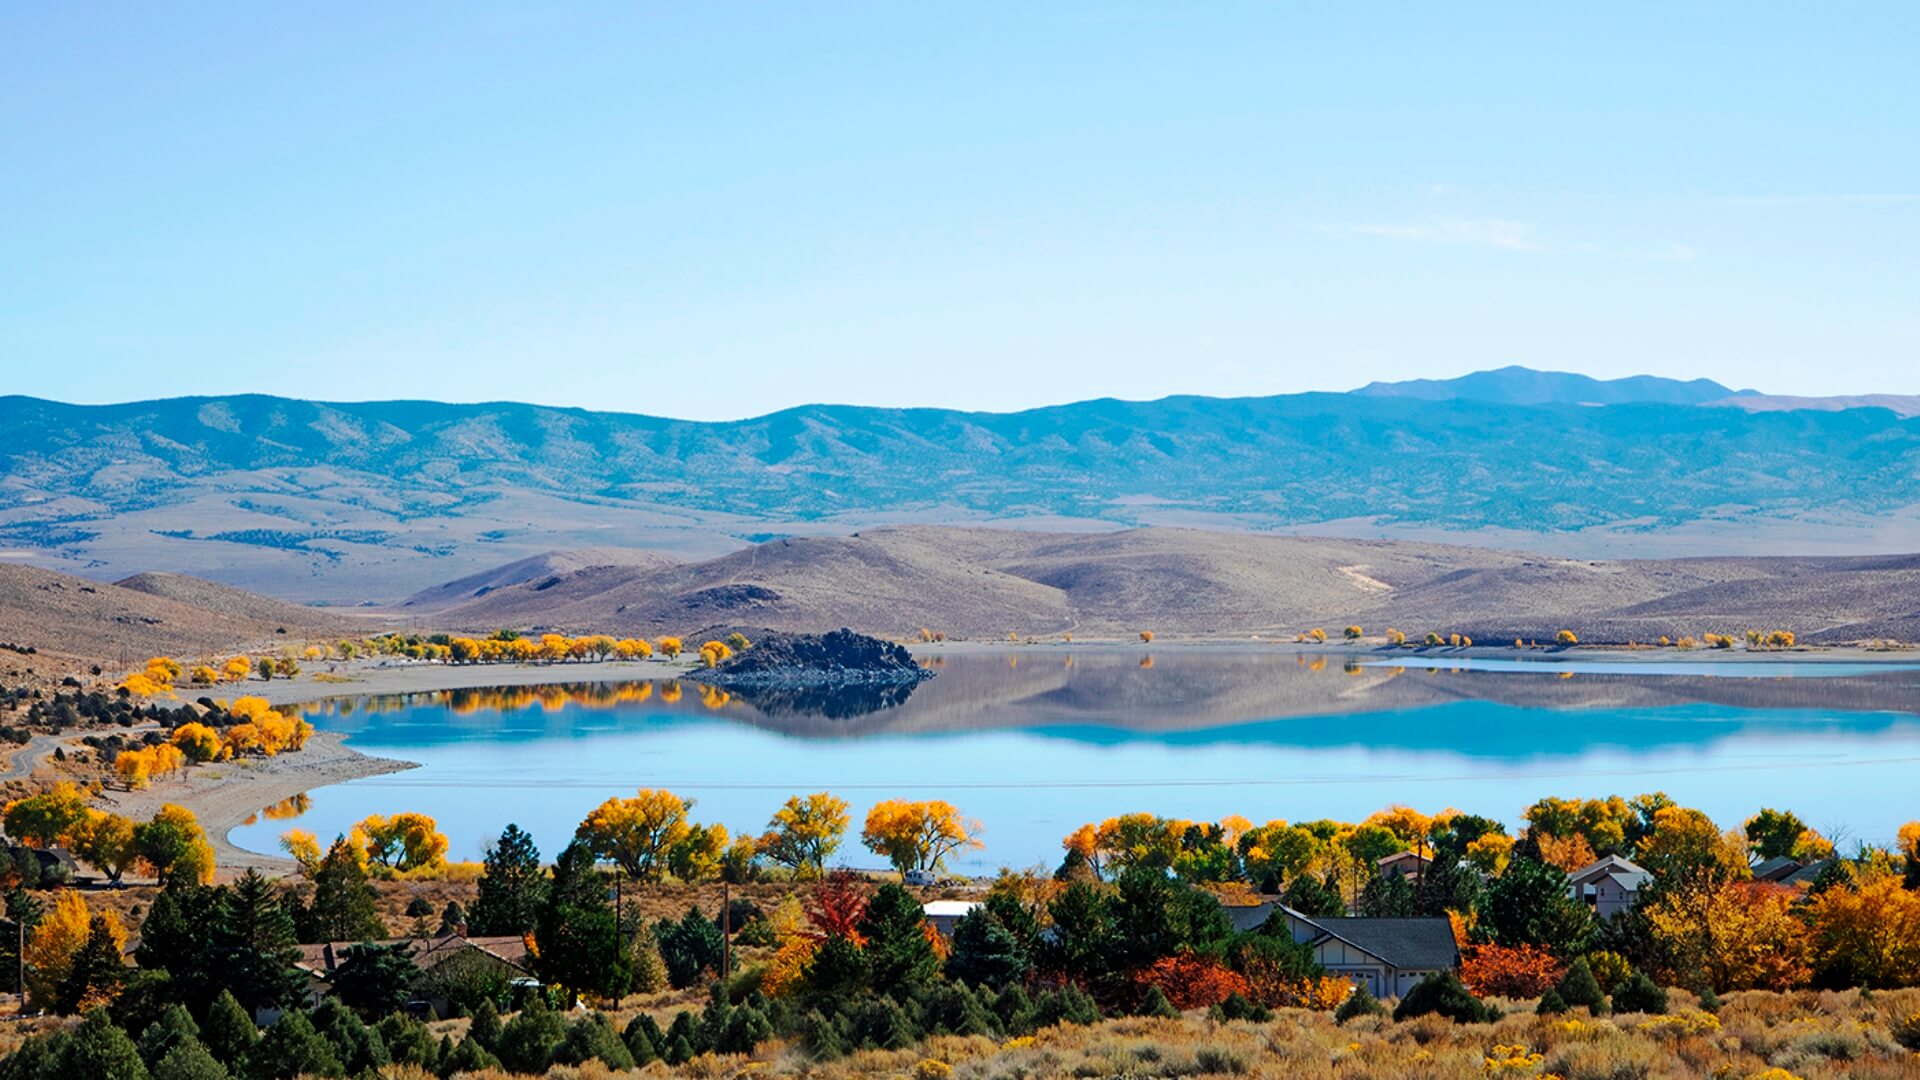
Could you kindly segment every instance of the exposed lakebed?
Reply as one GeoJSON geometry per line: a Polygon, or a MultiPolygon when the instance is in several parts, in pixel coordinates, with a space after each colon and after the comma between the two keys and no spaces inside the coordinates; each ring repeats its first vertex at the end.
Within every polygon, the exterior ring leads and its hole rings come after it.
{"type": "MultiPolygon", "coordinates": [[[[328,700],[305,714],[365,753],[419,762],[422,768],[318,789],[302,815],[245,825],[231,835],[238,845],[267,852],[289,826],[331,836],[367,814],[415,810],[435,815],[450,836],[454,858],[471,858],[510,821],[529,829],[550,855],[594,804],[637,787],[666,787],[699,800],[694,817],[756,834],[787,794],[829,789],[852,801],[857,822],[873,802],[894,796],[948,798],[985,825],[986,849],[963,860],[962,870],[1057,862],[1060,837],[1080,823],[1135,809],[1193,818],[1356,818],[1391,802],[1462,809],[1511,821],[1539,795],[1599,795],[1663,789],[1730,826],[1763,805],[1789,806],[1820,827],[1843,825],[1860,839],[1887,839],[1912,813],[1912,778],[1920,768],[1920,668],[1910,665],[1713,661],[1650,664],[1419,660],[1396,664],[1368,651],[1319,655],[1218,648],[1072,650],[1048,647],[935,656],[937,678],[879,692],[721,690],[691,681],[588,682],[328,700]]],[[[850,836],[840,858],[860,866],[878,863],[850,836]]]]}

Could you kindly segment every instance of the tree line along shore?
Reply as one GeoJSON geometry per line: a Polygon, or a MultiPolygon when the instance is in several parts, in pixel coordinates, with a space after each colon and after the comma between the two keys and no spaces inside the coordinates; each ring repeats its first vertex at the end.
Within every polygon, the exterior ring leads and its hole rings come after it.
{"type": "Polygon", "coordinates": [[[947,803],[885,802],[866,818],[858,839],[895,868],[884,877],[833,868],[852,825],[846,803],[826,791],[790,797],[752,839],[695,820],[693,802],[659,789],[606,800],[549,862],[526,832],[509,826],[479,864],[450,864],[435,822],[415,813],[371,818],[327,844],[294,830],[285,841],[302,870],[277,882],[252,871],[224,886],[178,816],[135,826],[132,861],[157,881],[123,908],[124,894],[47,887],[43,855],[88,835],[89,810],[71,788],[8,804],[9,866],[0,868],[16,952],[0,958],[44,1015],[0,1066],[0,1076],[187,1076],[404,1075],[654,1068],[722,1074],[751,1059],[781,1071],[896,1069],[988,1075],[1051,1044],[1076,1054],[1159,1042],[1193,1072],[1246,1072],[1342,1033],[1347,1049],[1325,1060],[1329,1077],[1442,1058],[1496,1075],[1598,1075],[1638,1060],[1636,1075],[1873,1075],[1905,1075],[1920,1039],[1920,822],[1902,828],[1897,847],[1836,846],[1789,811],[1765,808],[1732,830],[1664,797],[1537,800],[1516,833],[1485,817],[1391,806],[1359,822],[1196,822],[1132,813],[1073,829],[1053,872],[1007,870],[987,884],[938,884],[943,859],[975,842],[978,827],[947,803]],[[1321,963],[1294,924],[1440,923],[1458,957],[1385,1001],[1321,963]],[[1644,873],[1630,905],[1600,914],[1569,881],[1607,859],[1644,873]],[[493,959],[425,965],[450,940],[493,959]],[[1773,874],[1783,860],[1807,872],[1784,882],[1773,874]],[[1216,1038],[1228,1056],[1201,1060],[1216,1038]]]}

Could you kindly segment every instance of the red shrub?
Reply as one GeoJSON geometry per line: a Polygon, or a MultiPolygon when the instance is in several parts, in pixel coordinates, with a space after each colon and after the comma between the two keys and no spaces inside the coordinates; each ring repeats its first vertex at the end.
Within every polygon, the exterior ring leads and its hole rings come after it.
{"type": "Polygon", "coordinates": [[[1180,1009],[1205,1008],[1219,1003],[1233,993],[1249,995],[1249,987],[1245,978],[1218,962],[1188,954],[1163,958],[1136,973],[1135,978],[1142,988],[1157,986],[1174,1006],[1180,1009]]]}
{"type": "Polygon", "coordinates": [[[1464,953],[1460,974],[1462,980],[1475,995],[1494,995],[1517,998],[1536,998],[1556,984],[1564,972],[1564,965],[1545,949],[1535,946],[1508,947],[1491,944],[1469,946],[1464,953]]]}

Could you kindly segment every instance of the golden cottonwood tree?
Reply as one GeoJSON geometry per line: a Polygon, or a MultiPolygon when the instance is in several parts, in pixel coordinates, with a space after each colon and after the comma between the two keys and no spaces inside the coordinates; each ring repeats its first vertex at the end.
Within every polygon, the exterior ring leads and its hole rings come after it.
{"type": "Polygon", "coordinates": [[[789,867],[800,877],[818,876],[823,870],[825,862],[839,847],[850,824],[849,803],[824,791],[808,795],[791,797],[773,815],[758,845],[760,852],[772,861],[789,867]]]}
{"type": "Polygon", "coordinates": [[[597,856],[613,861],[636,879],[657,880],[663,870],[667,852],[688,835],[689,829],[688,815],[694,803],[667,790],[640,789],[632,799],[610,798],[590,813],[577,829],[576,836],[588,844],[597,856]]]}
{"type": "Polygon", "coordinates": [[[976,835],[984,830],[978,822],[963,818],[953,805],[942,800],[917,801],[889,800],[877,804],[868,815],[862,835],[863,842],[869,849],[886,858],[899,871],[938,869],[947,857],[958,851],[985,847],[976,835]]]}

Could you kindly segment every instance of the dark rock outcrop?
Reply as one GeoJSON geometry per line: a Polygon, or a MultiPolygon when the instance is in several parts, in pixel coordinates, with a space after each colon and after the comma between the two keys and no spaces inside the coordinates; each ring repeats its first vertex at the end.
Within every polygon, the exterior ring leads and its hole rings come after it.
{"type": "Polygon", "coordinates": [[[693,678],[722,687],[791,687],[863,684],[915,684],[934,675],[921,666],[905,647],[843,628],[824,634],[768,634],[713,669],[697,673],[693,678]]]}

